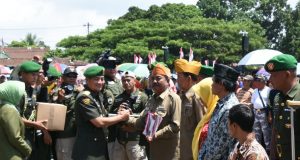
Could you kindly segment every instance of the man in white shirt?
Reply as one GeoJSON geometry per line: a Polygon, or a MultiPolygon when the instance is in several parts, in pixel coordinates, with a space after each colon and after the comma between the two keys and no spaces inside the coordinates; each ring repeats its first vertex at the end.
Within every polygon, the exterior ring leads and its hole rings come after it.
{"type": "Polygon", "coordinates": [[[268,105],[267,107],[268,101],[269,93],[271,89],[267,86],[266,85],[267,78],[263,75],[256,75],[254,80],[254,84],[253,85],[255,89],[251,99],[251,103],[252,103],[255,116],[255,121],[253,126],[255,134],[257,141],[263,145],[268,153],[269,153],[270,149],[271,131],[271,127],[269,122],[268,121],[268,105]]]}

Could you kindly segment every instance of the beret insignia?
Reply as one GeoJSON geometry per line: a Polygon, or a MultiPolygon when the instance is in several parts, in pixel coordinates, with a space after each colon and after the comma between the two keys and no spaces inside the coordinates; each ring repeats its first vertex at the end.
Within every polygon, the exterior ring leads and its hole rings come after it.
{"type": "Polygon", "coordinates": [[[268,70],[272,71],[274,68],[274,64],[273,63],[269,63],[268,65],[267,63],[268,70]]]}

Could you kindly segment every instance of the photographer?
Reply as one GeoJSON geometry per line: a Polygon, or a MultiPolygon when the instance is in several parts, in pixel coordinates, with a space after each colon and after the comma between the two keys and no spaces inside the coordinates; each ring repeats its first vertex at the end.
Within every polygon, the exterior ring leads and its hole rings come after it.
{"type": "MultiPolygon", "coordinates": [[[[147,159],[145,149],[145,147],[139,145],[140,137],[140,133],[136,131],[131,129],[122,123],[118,123],[116,129],[116,138],[113,149],[112,154],[111,160],[115,160],[138,159],[140,160],[147,159]]],[[[129,110],[134,114],[138,114],[143,111],[148,98],[145,93],[138,90],[135,86],[135,80],[136,78],[134,73],[130,71],[125,71],[122,77],[122,83],[125,90],[123,93],[116,97],[114,105],[111,112],[117,113],[118,109],[120,108],[124,109],[129,110]]]]}
{"type": "Polygon", "coordinates": [[[65,126],[64,131],[59,131],[55,132],[56,142],[56,146],[55,146],[57,158],[58,160],[71,159],[72,151],[75,140],[76,132],[75,120],[74,107],[75,99],[77,95],[79,92],[78,88],[76,85],[77,75],[78,75],[75,70],[69,67],[64,70],[62,77],[62,82],[55,93],[56,95],[52,99],[54,103],[59,103],[64,105],[67,106],[67,110],[65,126]]]}

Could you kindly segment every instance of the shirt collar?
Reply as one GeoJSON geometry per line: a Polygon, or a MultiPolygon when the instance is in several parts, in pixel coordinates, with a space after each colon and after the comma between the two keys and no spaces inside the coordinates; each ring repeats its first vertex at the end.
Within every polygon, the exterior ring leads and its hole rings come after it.
{"type": "Polygon", "coordinates": [[[294,98],[297,93],[300,89],[300,84],[297,84],[291,88],[287,93],[287,96],[290,98],[294,98]]]}

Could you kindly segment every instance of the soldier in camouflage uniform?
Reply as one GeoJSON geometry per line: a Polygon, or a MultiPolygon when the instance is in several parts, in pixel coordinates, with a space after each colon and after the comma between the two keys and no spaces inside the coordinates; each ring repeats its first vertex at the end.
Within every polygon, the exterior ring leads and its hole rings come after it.
{"type": "MultiPolygon", "coordinates": [[[[111,160],[119,160],[136,159],[143,160],[147,159],[145,149],[145,147],[139,145],[140,135],[141,133],[131,129],[126,126],[127,125],[117,124],[117,128],[116,132],[117,138],[116,138],[113,150],[113,157],[111,157],[111,160]]],[[[134,114],[138,114],[144,110],[146,102],[147,102],[148,98],[145,93],[138,90],[135,86],[135,80],[136,78],[134,73],[130,71],[125,71],[122,77],[122,83],[125,90],[123,93],[116,97],[114,105],[112,109],[112,113],[117,113],[119,107],[124,107],[122,108],[128,109],[134,114]]]]}
{"type": "MultiPolygon", "coordinates": [[[[101,63],[105,69],[104,73],[105,83],[105,87],[103,91],[110,91],[113,95],[115,97],[122,93],[124,90],[122,86],[121,81],[116,77],[117,71],[116,67],[117,63],[116,58],[112,57],[108,57],[108,59],[104,59],[101,63]]],[[[109,128],[108,126],[109,134],[108,141],[108,145],[109,157],[112,157],[112,153],[114,142],[116,138],[116,134],[115,136],[116,131],[116,127],[114,126],[110,126],[109,128]]],[[[110,110],[109,106],[105,107],[109,110],[110,110]]]]}
{"type": "Polygon", "coordinates": [[[75,118],[74,107],[75,99],[80,90],[79,91],[76,85],[77,74],[75,70],[68,67],[64,71],[63,75],[62,76],[62,82],[60,86],[55,90],[57,90],[52,97],[53,104],[54,103],[58,103],[67,106],[67,111],[65,125],[64,131],[57,131],[53,134],[55,134],[56,141],[55,145],[56,155],[58,160],[70,160],[71,158],[73,146],[75,141],[76,131],[75,118]]]}
{"type": "Polygon", "coordinates": [[[84,91],[80,92],[76,99],[75,104],[75,117],[77,128],[77,133],[73,150],[72,155],[73,160],[108,160],[107,147],[107,127],[114,124],[127,120],[129,117],[130,111],[126,110],[118,112],[118,115],[111,117],[107,117],[107,112],[104,107],[103,102],[103,96],[101,91],[104,86],[104,68],[100,66],[94,66],[87,68],[83,75],[86,77],[86,85],[84,91]]]}
{"type": "Polygon", "coordinates": [[[20,106],[20,113],[23,118],[22,119],[26,127],[25,132],[25,138],[32,148],[32,152],[28,160],[46,160],[50,159],[50,146],[52,142],[52,139],[50,135],[45,126],[46,120],[42,121],[35,121],[36,117],[36,111],[37,101],[42,102],[47,102],[48,97],[47,93],[47,89],[42,89],[38,96],[35,86],[39,74],[43,74],[43,72],[40,72],[41,66],[33,61],[27,61],[21,64],[20,69],[19,76],[20,74],[20,80],[24,82],[26,87],[27,99],[27,106],[24,107],[20,106]]]}

